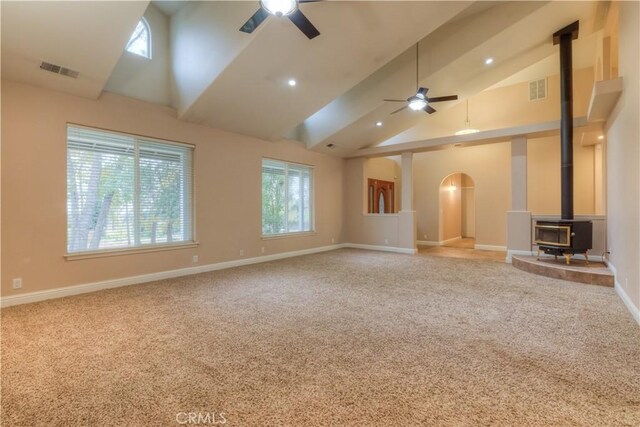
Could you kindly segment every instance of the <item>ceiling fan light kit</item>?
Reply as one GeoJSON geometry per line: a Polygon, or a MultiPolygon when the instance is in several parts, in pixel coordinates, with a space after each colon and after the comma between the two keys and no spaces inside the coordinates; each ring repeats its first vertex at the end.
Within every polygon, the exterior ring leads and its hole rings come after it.
{"type": "Polygon", "coordinates": [[[265,20],[270,16],[275,16],[279,18],[286,17],[304,34],[311,40],[321,34],[302,12],[299,8],[299,3],[307,3],[316,2],[322,0],[259,0],[260,8],[247,21],[240,29],[240,32],[251,33],[265,20]]]}
{"type": "Polygon", "coordinates": [[[415,111],[423,110],[428,104],[428,102],[422,97],[418,94],[414,96],[413,96],[408,99],[408,104],[409,108],[415,111]]]}
{"type": "Polygon", "coordinates": [[[260,6],[264,9],[269,13],[276,16],[287,16],[292,14],[298,9],[298,5],[296,0],[260,0],[260,6]]]}
{"type": "Polygon", "coordinates": [[[434,108],[429,105],[430,103],[454,100],[458,99],[457,95],[430,98],[426,95],[429,89],[430,88],[419,87],[419,43],[416,44],[416,94],[404,100],[390,99],[384,99],[384,101],[391,102],[399,102],[406,103],[405,106],[390,113],[391,116],[408,108],[414,111],[424,111],[429,114],[436,112],[434,108]]]}

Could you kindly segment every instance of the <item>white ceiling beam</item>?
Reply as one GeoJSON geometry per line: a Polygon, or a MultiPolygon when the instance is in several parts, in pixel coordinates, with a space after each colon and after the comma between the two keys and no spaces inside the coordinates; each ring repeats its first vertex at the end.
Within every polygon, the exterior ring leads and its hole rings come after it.
{"type": "MultiPolygon", "coordinates": [[[[548,122],[484,131],[472,134],[464,135],[457,135],[428,139],[392,145],[382,146],[357,150],[344,156],[345,158],[372,157],[382,157],[398,155],[404,152],[422,152],[448,148],[458,145],[464,146],[479,145],[509,141],[512,137],[525,136],[528,138],[536,138],[558,134],[560,127],[560,119],[548,122]]],[[[574,128],[580,128],[585,127],[589,125],[586,116],[574,118],[574,128]]]]}

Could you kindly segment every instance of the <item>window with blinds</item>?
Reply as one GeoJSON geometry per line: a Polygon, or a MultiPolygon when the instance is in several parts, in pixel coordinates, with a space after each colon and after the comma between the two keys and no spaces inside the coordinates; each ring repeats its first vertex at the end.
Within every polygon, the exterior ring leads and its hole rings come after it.
{"type": "Polygon", "coordinates": [[[68,253],[161,245],[193,241],[192,204],[192,146],[102,130],[69,125],[67,129],[67,249],[68,253]]]}
{"type": "Polygon", "coordinates": [[[262,166],[262,234],[266,236],[302,232],[313,231],[313,167],[268,159],[263,159],[262,166]]]}

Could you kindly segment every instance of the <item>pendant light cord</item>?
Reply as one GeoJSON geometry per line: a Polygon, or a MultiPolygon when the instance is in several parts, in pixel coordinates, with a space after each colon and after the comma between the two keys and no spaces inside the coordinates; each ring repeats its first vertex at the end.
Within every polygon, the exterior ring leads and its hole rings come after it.
{"type": "Polygon", "coordinates": [[[470,128],[469,111],[469,101],[467,97],[466,102],[466,119],[465,124],[467,128],[470,128]]]}
{"type": "Polygon", "coordinates": [[[416,44],[416,94],[419,88],[419,40],[416,44]]]}

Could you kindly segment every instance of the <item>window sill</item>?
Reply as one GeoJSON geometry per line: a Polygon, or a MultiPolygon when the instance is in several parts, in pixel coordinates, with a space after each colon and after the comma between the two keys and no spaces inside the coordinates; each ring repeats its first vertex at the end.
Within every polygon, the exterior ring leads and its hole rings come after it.
{"type": "Polygon", "coordinates": [[[199,246],[199,242],[195,241],[190,242],[185,242],[170,244],[146,246],[131,248],[108,249],[104,250],[80,252],[70,254],[68,253],[63,256],[68,261],[115,256],[165,251],[183,249],[194,248],[199,246]]]}
{"type": "Polygon", "coordinates": [[[384,214],[376,213],[364,213],[361,215],[365,216],[378,217],[397,217],[398,215],[398,213],[382,213],[384,214]]]}
{"type": "Polygon", "coordinates": [[[268,240],[279,239],[295,237],[312,236],[317,234],[317,232],[315,231],[310,231],[306,232],[300,232],[286,233],[270,235],[262,235],[261,239],[264,240],[268,240]]]}

